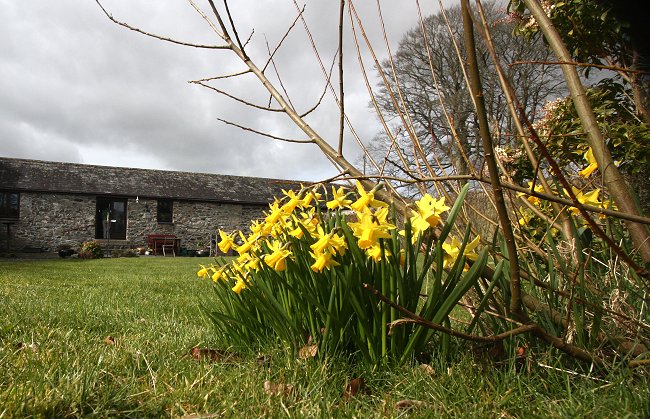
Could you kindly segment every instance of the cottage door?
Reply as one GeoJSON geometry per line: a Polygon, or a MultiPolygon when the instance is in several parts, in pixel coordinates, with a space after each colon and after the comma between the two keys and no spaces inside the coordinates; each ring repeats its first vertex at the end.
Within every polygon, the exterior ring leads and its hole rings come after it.
{"type": "Polygon", "coordinates": [[[95,229],[96,233],[95,238],[102,239],[126,240],[127,210],[127,203],[126,199],[119,199],[104,197],[97,197],[96,202],[96,220],[95,229]]]}

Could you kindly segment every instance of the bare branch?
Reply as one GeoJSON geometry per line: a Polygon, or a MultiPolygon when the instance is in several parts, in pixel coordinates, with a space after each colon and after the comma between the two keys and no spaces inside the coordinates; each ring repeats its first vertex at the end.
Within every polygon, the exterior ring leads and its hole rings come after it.
{"type": "Polygon", "coordinates": [[[223,1],[230,24],[236,39],[237,43],[245,58],[248,59],[248,57],[245,51],[244,46],[241,42],[236,28],[234,24],[227,0],[223,0],[223,1]]]}
{"type": "MultiPolygon", "coordinates": [[[[396,138],[392,134],[387,122],[379,107],[371,85],[368,78],[368,75],[363,62],[352,15],[352,4],[348,8],[348,13],[351,24],[351,27],[354,40],[354,45],[357,52],[357,60],[359,64],[369,96],[374,107],[376,115],[378,116],[379,120],[383,127],[384,131],[390,140],[392,144],[396,145],[396,138]]],[[[379,166],[363,144],[360,144],[364,153],[378,172],[380,172],[379,166]]],[[[403,161],[404,167],[409,166],[401,154],[399,156],[403,161]]]]}
{"type": "Polygon", "coordinates": [[[227,45],[210,45],[196,44],[177,40],[167,37],[148,32],[138,28],[132,26],[124,22],[119,21],[112,16],[103,6],[99,0],[95,0],[101,9],[108,19],[117,24],[128,29],[142,34],[156,39],[180,45],[204,49],[221,49],[228,50],[231,48],[227,45]]]}
{"type": "Polygon", "coordinates": [[[324,97],[327,92],[327,87],[330,82],[334,66],[334,65],[336,61],[335,57],[332,61],[332,65],[330,67],[329,73],[327,74],[327,78],[323,91],[314,106],[299,116],[303,118],[308,115],[319,107],[324,97]]]}
{"type": "MultiPolygon", "coordinates": [[[[230,44],[232,50],[231,38],[224,23],[218,10],[212,0],[208,0],[209,5],[210,4],[212,11],[215,16],[220,27],[222,32],[221,36],[224,40],[230,44]]],[[[199,12],[215,31],[218,31],[211,21],[207,17],[194,3],[193,0],[188,0],[195,8],[199,12]]]]}
{"type": "Polygon", "coordinates": [[[204,87],[226,96],[230,98],[248,106],[262,110],[273,112],[284,112],[284,109],[272,108],[255,104],[238,97],[230,94],[222,90],[204,83],[200,81],[190,81],[189,83],[193,84],[197,84],[204,87]]]}
{"type": "Polygon", "coordinates": [[[243,130],[255,133],[266,137],[285,142],[293,143],[308,144],[312,144],[315,143],[311,140],[302,140],[290,139],[276,136],[256,130],[249,127],[243,126],[236,123],[219,118],[216,118],[220,121],[228,125],[234,126],[243,130]]]}
{"type": "Polygon", "coordinates": [[[227,75],[219,76],[212,77],[189,81],[189,83],[197,83],[210,81],[215,80],[225,79],[229,78],[236,77],[250,73],[252,73],[250,69],[236,73],[228,74],[227,75]]]}
{"type": "Polygon", "coordinates": [[[498,168],[494,154],[494,146],[490,130],[483,94],[482,82],[479,72],[474,36],[473,21],[470,10],[469,0],[461,0],[464,36],[467,58],[467,69],[469,74],[470,84],[469,84],[476,108],[476,115],[479,125],[479,131],[483,146],[485,161],[487,165],[496,205],[497,212],[508,254],[510,281],[510,311],[515,318],[521,319],[521,292],[519,259],[514,234],[505,201],[498,168]]]}
{"type": "MultiPolygon", "coordinates": [[[[486,178],[471,174],[463,175],[452,175],[425,177],[417,177],[409,173],[409,178],[403,178],[392,176],[365,175],[357,178],[389,180],[407,184],[413,184],[427,182],[446,182],[456,180],[466,181],[471,180],[489,184],[490,180],[486,178]]],[[[500,183],[503,188],[524,194],[528,196],[533,196],[550,202],[554,202],[571,207],[576,203],[570,199],[564,198],[558,196],[535,191],[519,185],[506,182],[500,183]]],[[[584,209],[589,212],[601,214],[619,219],[632,221],[643,224],[650,225],[650,218],[624,212],[595,206],[581,204],[584,209]]]]}
{"type": "Polygon", "coordinates": [[[515,61],[508,64],[508,66],[525,65],[530,64],[553,65],[570,65],[578,67],[591,67],[601,69],[612,70],[612,71],[629,73],[640,74],[648,74],[648,71],[640,70],[636,70],[628,68],[624,68],[619,66],[614,66],[597,64],[583,63],[571,61],[549,61],[529,60],[527,61],[515,61]]]}
{"type": "Polygon", "coordinates": [[[266,63],[262,68],[262,72],[264,72],[273,59],[274,55],[279,49],[294,27],[303,14],[305,9],[304,5],[294,20],[278,43],[274,49],[272,53],[270,53],[269,57],[266,63]]]}
{"type": "Polygon", "coordinates": [[[363,287],[383,302],[407,316],[407,319],[400,319],[390,323],[390,332],[396,326],[407,323],[413,323],[463,339],[476,342],[497,342],[519,334],[530,332],[535,330],[539,327],[534,324],[526,324],[500,334],[489,336],[469,335],[427,320],[423,318],[403,307],[393,302],[370,285],[364,282],[363,287]]]}
{"type": "MultiPolygon", "coordinates": [[[[276,76],[281,88],[284,93],[287,100],[291,107],[295,109],[295,107],[291,101],[291,97],[288,92],[283,82],[277,67],[274,60],[271,57],[270,61],[273,67],[276,76]]],[[[268,40],[265,36],[266,46],[270,56],[271,56],[270,46],[269,45],[268,40]]],[[[271,102],[269,98],[269,107],[271,102]]]]}

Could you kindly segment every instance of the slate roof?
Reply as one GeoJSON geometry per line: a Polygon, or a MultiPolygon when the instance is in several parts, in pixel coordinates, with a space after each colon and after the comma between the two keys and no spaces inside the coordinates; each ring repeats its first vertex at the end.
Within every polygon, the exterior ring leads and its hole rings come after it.
{"type": "Polygon", "coordinates": [[[283,189],[300,189],[300,182],[294,181],[263,178],[158,170],[90,165],[7,158],[0,157],[0,189],[16,191],[30,191],[73,194],[112,195],[123,197],[160,198],[214,202],[250,204],[264,204],[272,202],[274,196],[281,196],[283,189]]]}

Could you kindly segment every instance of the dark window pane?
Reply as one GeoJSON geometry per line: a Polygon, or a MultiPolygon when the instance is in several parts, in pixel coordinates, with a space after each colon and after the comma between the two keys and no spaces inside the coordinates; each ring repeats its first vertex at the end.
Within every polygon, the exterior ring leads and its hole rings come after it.
{"type": "Polygon", "coordinates": [[[11,192],[0,192],[0,218],[9,219],[19,219],[19,194],[11,192]]]}
{"type": "Polygon", "coordinates": [[[173,200],[158,200],[157,205],[157,221],[160,223],[171,223],[173,220],[173,200]]]}

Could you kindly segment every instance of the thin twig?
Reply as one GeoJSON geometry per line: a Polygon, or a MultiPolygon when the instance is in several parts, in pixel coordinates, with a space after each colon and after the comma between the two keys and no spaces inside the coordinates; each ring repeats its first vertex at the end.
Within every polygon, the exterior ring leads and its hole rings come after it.
{"type": "Polygon", "coordinates": [[[228,4],[227,0],[223,0],[223,1],[230,24],[236,39],[238,45],[243,55],[246,59],[249,59],[245,51],[244,45],[242,43],[239,37],[238,32],[234,24],[233,20],[228,4]]]}
{"type": "Polygon", "coordinates": [[[333,58],[332,63],[330,67],[329,74],[328,72],[327,77],[325,85],[321,94],[319,98],[313,106],[309,109],[300,115],[301,119],[308,115],[314,111],[319,107],[322,102],[327,91],[328,84],[329,84],[331,79],[333,70],[336,60],[336,58],[333,58]]]}
{"type": "Polygon", "coordinates": [[[251,73],[250,69],[239,72],[225,75],[206,78],[189,81],[189,83],[197,83],[210,81],[224,79],[241,76],[246,74],[251,73]]]}
{"type": "MultiPolygon", "coordinates": [[[[271,57],[270,62],[272,64],[274,72],[280,85],[280,87],[284,93],[284,94],[287,99],[287,101],[291,107],[295,109],[295,107],[287,90],[283,82],[280,74],[274,59],[271,57]]],[[[270,46],[269,47],[268,39],[265,37],[266,44],[268,53],[271,56],[270,46]]],[[[269,100],[269,107],[271,102],[271,97],[269,100]]]]}
{"type": "Polygon", "coordinates": [[[206,49],[220,49],[227,50],[231,48],[227,45],[210,45],[198,44],[187,42],[181,41],[160,35],[148,32],[118,20],[113,17],[103,6],[99,0],[95,0],[103,12],[108,18],[108,19],[117,24],[128,29],[156,39],[175,44],[197,48],[206,49]]]}
{"type": "Polygon", "coordinates": [[[280,141],[292,143],[308,144],[312,144],[314,142],[311,140],[304,140],[290,139],[276,136],[256,130],[252,128],[240,125],[236,123],[219,118],[216,119],[228,125],[234,126],[243,130],[251,132],[267,137],[280,141]]]}
{"type": "Polygon", "coordinates": [[[278,112],[282,113],[285,110],[277,108],[271,108],[267,106],[263,106],[252,103],[245,100],[241,98],[228,93],[222,90],[199,81],[190,81],[189,83],[193,84],[197,84],[201,86],[209,89],[228,97],[241,103],[248,106],[262,110],[272,112],[278,112]]]}
{"type": "Polygon", "coordinates": [[[390,323],[390,328],[407,323],[413,323],[463,339],[476,342],[497,342],[519,334],[526,333],[534,330],[538,327],[533,324],[526,324],[497,335],[486,336],[472,335],[461,332],[455,330],[427,320],[423,318],[403,307],[393,302],[369,284],[364,283],[363,287],[385,303],[407,316],[409,319],[400,319],[390,323]]]}
{"type": "Polygon", "coordinates": [[[552,61],[532,60],[527,61],[515,61],[508,64],[511,67],[517,65],[535,64],[550,65],[571,65],[579,67],[590,67],[615,71],[620,72],[640,74],[648,74],[648,71],[640,70],[636,70],[615,66],[604,65],[596,64],[584,63],[569,61],[552,61]]]}
{"type": "MultiPolygon", "coordinates": [[[[371,178],[391,180],[408,184],[427,182],[444,182],[452,180],[472,180],[484,183],[490,183],[489,179],[471,174],[463,175],[454,175],[425,177],[419,178],[409,173],[409,179],[392,176],[375,176],[371,175],[363,176],[365,178],[371,178]]],[[[507,189],[527,195],[537,197],[544,200],[558,203],[569,206],[574,206],[574,202],[570,199],[531,190],[520,185],[502,182],[501,186],[507,189]]],[[[582,204],[583,208],[587,211],[601,214],[619,219],[628,220],[643,224],[650,225],[650,218],[609,209],[582,204]]]]}
{"type": "Polygon", "coordinates": [[[306,6],[303,6],[296,17],[282,37],[272,52],[269,56],[266,63],[262,68],[262,72],[264,72],[275,55],[296,24],[304,12],[306,6]]]}

